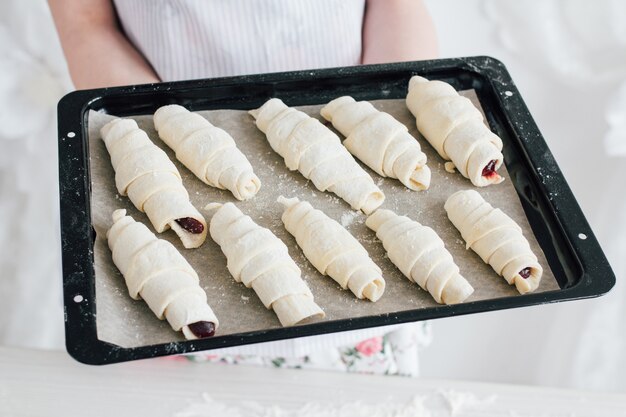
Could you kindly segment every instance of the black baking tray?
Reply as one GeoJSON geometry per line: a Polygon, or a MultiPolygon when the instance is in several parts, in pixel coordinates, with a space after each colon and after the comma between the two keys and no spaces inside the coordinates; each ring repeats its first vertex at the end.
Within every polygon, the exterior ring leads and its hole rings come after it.
{"type": "Polygon", "coordinates": [[[66,341],[68,353],[80,362],[91,364],[103,364],[232,346],[400,323],[594,297],[604,294],[614,286],[615,277],[603,252],[550,151],[504,65],[493,57],[474,57],[337,68],[207,79],[76,91],[62,98],[58,105],[60,201],[66,341]],[[405,311],[389,314],[323,322],[298,326],[132,348],[124,348],[99,340],[96,329],[96,303],[93,243],[96,236],[91,223],[90,200],[91,188],[87,125],[89,109],[119,116],[151,114],[160,106],[176,103],[194,111],[217,109],[250,109],[258,107],[271,97],[278,97],[291,106],[321,104],[342,95],[350,95],[359,100],[405,98],[409,78],[416,74],[450,83],[458,90],[475,89],[490,127],[503,139],[505,163],[532,228],[546,256],[561,289],[546,292],[405,311]]]}

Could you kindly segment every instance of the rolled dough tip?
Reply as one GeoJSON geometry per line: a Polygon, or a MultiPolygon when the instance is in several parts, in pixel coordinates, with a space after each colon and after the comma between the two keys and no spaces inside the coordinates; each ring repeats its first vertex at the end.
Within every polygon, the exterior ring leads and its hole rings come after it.
{"type": "Polygon", "coordinates": [[[258,116],[260,112],[260,107],[259,109],[255,109],[248,111],[248,115],[249,113],[255,120],[258,119],[258,116]]]}
{"type": "Polygon", "coordinates": [[[180,107],[183,111],[187,110],[183,107],[178,105],[172,104],[174,105],[166,105],[159,108],[157,110],[154,114],[153,119],[154,124],[157,131],[159,131],[165,120],[174,115],[174,112],[181,113],[180,107]]]}
{"type": "Polygon", "coordinates": [[[125,209],[116,209],[112,214],[112,218],[114,223],[125,217],[127,212],[126,211],[125,209]]]}
{"type": "Polygon", "coordinates": [[[109,132],[115,123],[116,124],[120,119],[118,118],[116,118],[106,123],[100,130],[101,137],[103,138],[108,135],[109,132]]]}
{"type": "Polygon", "coordinates": [[[240,200],[245,200],[249,199],[253,197],[257,194],[261,187],[261,181],[256,175],[252,173],[251,178],[247,181],[247,185],[244,185],[240,200]]]}
{"type": "Polygon", "coordinates": [[[512,279],[519,293],[522,294],[533,292],[539,287],[543,273],[543,268],[538,264],[530,267],[531,271],[530,277],[524,278],[518,274],[512,279]]]}
{"type": "Polygon", "coordinates": [[[315,303],[312,297],[299,294],[281,298],[274,302],[271,308],[273,309],[282,325],[285,327],[312,322],[314,320],[319,319],[323,319],[325,315],[324,311],[315,303]]]}
{"type": "Polygon", "coordinates": [[[506,179],[498,174],[497,174],[492,177],[488,178],[484,177],[480,177],[479,181],[474,182],[474,181],[471,182],[477,187],[486,187],[492,185],[496,185],[501,183],[506,179]]]}
{"type": "Polygon", "coordinates": [[[204,210],[209,211],[214,211],[222,207],[224,205],[221,203],[208,203],[204,208],[204,210]]]}
{"type": "Polygon", "coordinates": [[[360,209],[364,214],[369,215],[377,209],[384,203],[385,197],[382,192],[372,192],[368,197],[365,203],[360,209]]]}
{"type": "Polygon", "coordinates": [[[416,169],[413,173],[409,179],[409,185],[405,184],[409,188],[413,190],[419,191],[423,191],[428,189],[430,185],[431,178],[431,174],[430,169],[426,166],[416,168],[416,169]]]}
{"type": "MultiPolygon", "coordinates": [[[[454,199],[461,197],[463,195],[468,195],[479,194],[477,191],[469,189],[465,190],[460,190],[454,193],[448,197],[444,206],[445,209],[448,210],[450,205],[454,199]]],[[[467,197],[470,198],[472,197],[467,197]]]]}
{"type": "Polygon", "coordinates": [[[442,292],[441,299],[444,304],[448,305],[452,305],[462,303],[474,293],[474,289],[469,283],[466,279],[459,275],[458,275],[449,281],[449,282],[444,288],[442,292]]]}
{"type": "Polygon", "coordinates": [[[428,80],[420,76],[416,75],[410,78],[408,89],[409,89],[409,92],[416,84],[428,81],[428,80]]]}
{"type": "Polygon", "coordinates": [[[450,173],[454,173],[455,171],[455,167],[454,163],[450,162],[446,162],[444,165],[445,170],[450,173]]]}
{"type": "MultiPolygon", "coordinates": [[[[213,336],[209,336],[199,337],[195,335],[189,327],[189,325],[185,325],[179,329],[183,334],[187,340],[195,340],[209,338],[213,337],[213,336]]],[[[219,322],[215,316],[213,319],[206,320],[214,325],[214,336],[219,327],[219,322]]],[[[175,327],[174,330],[176,330],[175,327]]]]}
{"type": "Polygon", "coordinates": [[[376,232],[381,225],[391,217],[393,216],[393,213],[388,210],[382,209],[378,209],[367,218],[365,223],[367,227],[376,232]]]}
{"type": "Polygon", "coordinates": [[[412,187],[409,188],[415,191],[424,191],[428,189],[429,188],[429,184],[420,183],[420,182],[413,180],[412,179],[411,185],[412,183],[412,187]]]}
{"type": "Polygon", "coordinates": [[[333,118],[333,113],[340,107],[349,102],[356,102],[353,98],[349,96],[343,96],[332,100],[319,111],[323,118],[331,122],[333,118]]]}
{"type": "Polygon", "coordinates": [[[297,197],[288,198],[283,196],[284,195],[280,195],[277,199],[276,201],[281,204],[285,207],[287,208],[292,206],[296,204],[300,201],[297,197]]]}
{"type": "Polygon", "coordinates": [[[174,220],[168,223],[170,227],[176,234],[180,239],[183,245],[187,249],[194,249],[199,247],[203,244],[206,239],[207,231],[207,227],[206,223],[203,217],[201,222],[205,228],[202,233],[195,234],[189,232],[183,228],[174,220]]]}
{"type": "Polygon", "coordinates": [[[372,282],[366,286],[363,292],[364,297],[372,302],[376,302],[381,298],[384,293],[385,286],[385,282],[381,279],[377,279],[372,282]]]}
{"type": "Polygon", "coordinates": [[[187,340],[196,340],[198,339],[191,331],[188,326],[183,326],[181,329],[182,332],[186,339],[187,340]]]}
{"type": "Polygon", "coordinates": [[[534,276],[530,278],[525,279],[518,275],[516,275],[513,283],[518,291],[521,295],[534,292],[538,288],[540,279],[534,276]]]}

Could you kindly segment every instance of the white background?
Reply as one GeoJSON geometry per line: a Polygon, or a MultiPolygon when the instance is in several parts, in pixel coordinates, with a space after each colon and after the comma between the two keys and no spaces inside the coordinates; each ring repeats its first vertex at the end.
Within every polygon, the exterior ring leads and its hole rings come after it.
{"type": "MultiPolygon", "coordinates": [[[[423,377],[525,383],[626,392],[626,289],[620,280],[626,275],[626,54],[626,1],[490,0],[426,0],[438,29],[442,57],[477,55],[491,55],[503,61],[508,68],[618,275],[618,283],[610,295],[598,299],[440,320],[434,322],[434,342],[421,355],[423,377]]],[[[0,220],[0,345],[63,349],[55,113],[56,102],[71,86],[47,7],[44,0],[11,0],[0,2],[0,220]]]]}

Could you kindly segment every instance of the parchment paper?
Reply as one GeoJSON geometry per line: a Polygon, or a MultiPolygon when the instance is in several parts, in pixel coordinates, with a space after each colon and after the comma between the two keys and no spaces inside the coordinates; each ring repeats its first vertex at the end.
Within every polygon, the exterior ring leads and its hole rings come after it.
{"type": "MultiPolygon", "coordinates": [[[[302,275],[313,292],[316,301],[326,313],[326,320],[335,320],[415,309],[433,307],[437,305],[430,295],[411,282],[389,261],[380,242],[364,223],[366,216],[350,209],[349,205],[333,194],[320,192],[297,171],[289,172],[280,156],[274,152],[247,112],[235,110],[199,112],[214,124],[229,132],[250,161],[262,184],[259,193],[250,201],[238,202],[230,192],[207,186],[176,160],[173,152],[159,139],[150,116],[133,117],[156,145],[162,148],[176,165],[190,194],[192,203],[199,209],[212,202],[235,202],[241,210],[262,226],[270,229],[288,245],[290,254],[302,270],[302,275]],[[365,247],[374,261],[381,267],[387,284],[384,296],[375,303],[358,299],[348,290],[342,290],[331,278],[321,275],[307,260],[293,238],[285,229],[281,221],[282,207],[275,200],[281,195],[306,200],[346,227],[365,247]]],[[[173,331],[167,322],[158,320],[143,301],[131,300],[122,276],[113,263],[105,238],[106,231],[111,224],[111,212],[124,207],[134,219],[142,222],[154,231],[146,216],[135,208],[128,198],[119,196],[115,187],[114,172],[99,130],[112,116],[91,112],[88,122],[91,166],[93,223],[97,233],[94,250],[96,281],[97,329],[99,339],[124,347],[133,347],[184,340],[182,334],[173,331]]],[[[461,271],[476,290],[467,301],[520,296],[514,286],[510,286],[472,251],[466,249],[460,234],[448,219],[443,206],[447,197],[458,190],[475,187],[458,173],[446,173],[443,161],[432,147],[418,134],[413,117],[407,109],[403,100],[378,100],[372,102],[378,109],[388,112],[409,128],[412,135],[418,138],[432,171],[431,187],[426,191],[410,191],[397,180],[381,177],[362,164],[387,197],[382,207],[407,216],[433,228],[444,241],[461,271]]],[[[184,249],[174,232],[170,230],[157,236],[173,243],[197,271],[211,306],[220,320],[219,335],[278,328],[280,324],[274,313],[263,306],[253,291],[234,281],[226,267],[226,259],[219,247],[209,236],[203,246],[197,249],[184,249]]],[[[521,226],[545,271],[538,292],[559,289],[558,285],[528,223],[517,195],[504,166],[499,172],[507,179],[501,184],[478,189],[485,199],[508,214],[521,226]]],[[[299,108],[317,119],[321,105],[299,108]]],[[[474,91],[462,93],[478,104],[474,91]]]]}

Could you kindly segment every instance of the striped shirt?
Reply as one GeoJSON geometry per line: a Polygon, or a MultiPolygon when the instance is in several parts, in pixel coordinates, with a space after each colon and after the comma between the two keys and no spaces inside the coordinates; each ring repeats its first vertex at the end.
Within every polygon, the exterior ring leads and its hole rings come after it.
{"type": "Polygon", "coordinates": [[[294,70],[356,65],[360,63],[363,19],[365,0],[114,0],[119,19],[128,38],[145,57],[163,81],[167,81],[294,70]]]}

